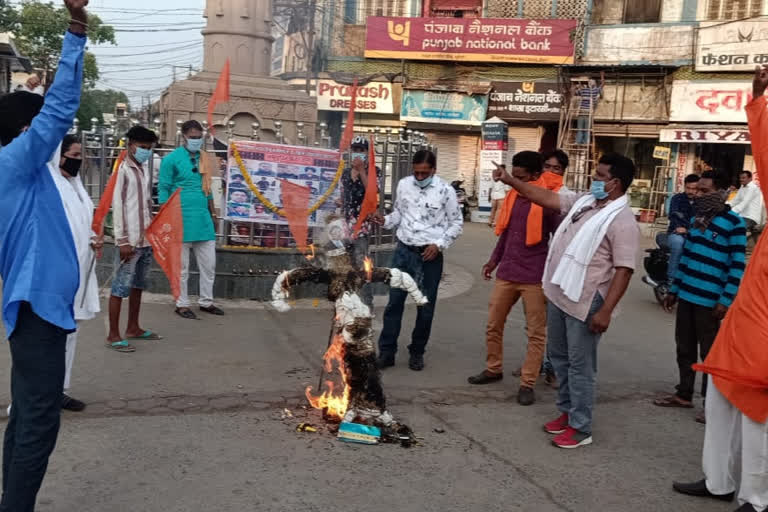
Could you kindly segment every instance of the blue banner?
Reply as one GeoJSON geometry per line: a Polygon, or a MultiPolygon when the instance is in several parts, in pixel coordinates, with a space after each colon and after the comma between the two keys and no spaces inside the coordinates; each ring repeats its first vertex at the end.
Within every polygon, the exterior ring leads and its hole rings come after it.
{"type": "Polygon", "coordinates": [[[488,106],[488,95],[471,95],[454,92],[411,90],[403,90],[401,113],[401,120],[426,123],[453,124],[480,126],[486,118],[486,113],[488,106]]]}

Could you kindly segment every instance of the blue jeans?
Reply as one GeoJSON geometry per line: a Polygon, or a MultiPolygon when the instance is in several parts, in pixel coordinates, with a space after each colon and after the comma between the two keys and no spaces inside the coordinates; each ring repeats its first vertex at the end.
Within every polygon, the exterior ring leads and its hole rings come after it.
{"type": "Polygon", "coordinates": [[[46,472],[49,457],[55,446],[59,430],[65,368],[65,352],[67,331],[47,322],[35,314],[28,303],[22,303],[18,315],[17,327],[9,340],[12,361],[11,376],[11,387],[12,407],[4,438],[1,512],[33,512],[37,495],[46,472]]]}
{"type": "Polygon", "coordinates": [[[667,241],[669,249],[668,278],[668,283],[672,283],[682,255],[686,237],[682,235],[674,233],[672,233],[667,236],[667,241]]]}
{"type": "Polygon", "coordinates": [[[585,145],[589,143],[589,116],[579,116],[577,119],[577,127],[576,138],[575,140],[576,144],[585,145]]]}
{"type": "Polygon", "coordinates": [[[153,256],[152,248],[148,246],[141,248],[137,248],[131,258],[125,262],[121,262],[119,250],[116,251],[116,259],[115,264],[119,265],[119,269],[112,282],[111,295],[115,297],[125,298],[129,297],[132,289],[144,290],[148,284],[146,283],[152,262],[153,256]]]}
{"type": "MultiPolygon", "coordinates": [[[[411,275],[429,301],[426,305],[418,307],[416,323],[413,331],[411,344],[408,348],[410,353],[416,355],[423,355],[430,336],[437,298],[439,285],[443,270],[443,258],[442,254],[430,262],[424,262],[420,253],[401,243],[398,243],[391,266],[411,275]]],[[[379,354],[393,355],[397,352],[403,312],[407,296],[405,291],[391,288],[389,302],[384,312],[382,332],[379,341],[379,354]]]]}
{"type": "Polygon", "coordinates": [[[567,314],[551,302],[548,303],[548,353],[560,384],[558,392],[557,406],[560,411],[569,415],[569,425],[580,432],[591,434],[597,371],[597,348],[601,335],[591,332],[588,326],[591,316],[603,306],[603,298],[597,293],[592,303],[587,320],[583,322],[567,314]]]}

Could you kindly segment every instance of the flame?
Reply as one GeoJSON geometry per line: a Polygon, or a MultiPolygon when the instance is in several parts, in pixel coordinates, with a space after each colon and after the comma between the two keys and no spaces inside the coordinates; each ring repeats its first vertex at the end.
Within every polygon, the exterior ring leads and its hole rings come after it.
{"type": "Polygon", "coordinates": [[[305,254],[305,258],[309,261],[311,261],[315,259],[315,249],[314,244],[311,244],[307,247],[311,250],[309,254],[305,254]]]}
{"type": "Polygon", "coordinates": [[[341,377],[341,389],[339,392],[335,382],[331,380],[326,380],[325,383],[326,390],[319,396],[313,396],[311,392],[312,387],[307,387],[305,394],[309,402],[312,407],[321,410],[326,410],[328,415],[340,419],[342,419],[347,410],[349,403],[349,388],[347,382],[347,376],[344,361],[345,348],[343,339],[341,335],[336,335],[332,343],[324,355],[325,369],[326,373],[332,374],[336,368],[341,377]]]}
{"type": "Polygon", "coordinates": [[[370,258],[366,257],[364,260],[364,268],[367,275],[367,278],[368,282],[372,282],[373,264],[370,258]]]}

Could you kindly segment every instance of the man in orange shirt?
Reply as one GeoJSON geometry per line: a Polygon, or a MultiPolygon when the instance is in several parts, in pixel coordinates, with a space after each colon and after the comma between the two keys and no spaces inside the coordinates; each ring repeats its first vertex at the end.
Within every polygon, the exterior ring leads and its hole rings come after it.
{"type": "MultiPolygon", "coordinates": [[[[731,501],[738,492],[739,512],[762,512],[768,510],[768,243],[765,238],[760,238],[748,265],[740,288],[705,362],[692,368],[710,374],[712,381],[705,405],[706,427],[703,451],[703,467],[705,479],[692,483],[673,483],[674,490],[684,494],[731,501]]],[[[764,95],[768,82],[768,68],[757,68],[753,83],[753,99],[746,107],[750,130],[753,155],[758,173],[768,173],[768,104],[764,95]]],[[[768,181],[764,178],[760,183],[763,196],[768,198],[768,181]]]]}

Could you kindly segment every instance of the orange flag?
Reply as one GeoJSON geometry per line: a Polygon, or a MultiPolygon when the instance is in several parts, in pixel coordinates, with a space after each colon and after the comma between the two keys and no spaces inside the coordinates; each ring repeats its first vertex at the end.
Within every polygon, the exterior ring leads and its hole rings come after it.
{"type": "Polygon", "coordinates": [[[177,189],[159,211],[146,231],[146,238],[152,247],[155,259],[168,278],[173,296],[177,300],[180,293],[181,271],[182,266],[183,226],[180,193],[181,189],[177,189]]]}
{"type": "Polygon", "coordinates": [[[98,236],[103,235],[104,220],[111,207],[119,168],[125,159],[127,154],[124,149],[120,154],[113,168],[113,172],[103,193],[98,206],[95,211],[92,223],[92,230],[98,236]]]}
{"type": "Polygon", "coordinates": [[[283,207],[289,228],[300,251],[304,252],[307,248],[309,204],[311,193],[310,188],[298,185],[286,180],[281,180],[283,207]]]}
{"type": "Polygon", "coordinates": [[[217,104],[229,102],[230,98],[230,61],[228,58],[218,80],[216,88],[211,97],[208,109],[208,124],[209,128],[213,133],[213,114],[217,104]]]}
{"type": "Polygon", "coordinates": [[[339,147],[341,153],[345,152],[349,147],[354,136],[354,126],[357,96],[358,82],[356,78],[352,87],[351,96],[351,100],[345,130],[342,135],[339,147]]]}
{"type": "Polygon", "coordinates": [[[360,214],[358,218],[357,223],[354,229],[354,238],[357,238],[363,224],[368,216],[376,211],[378,206],[378,179],[375,162],[374,140],[371,136],[369,144],[369,159],[368,180],[365,195],[361,207],[360,214]]]}

